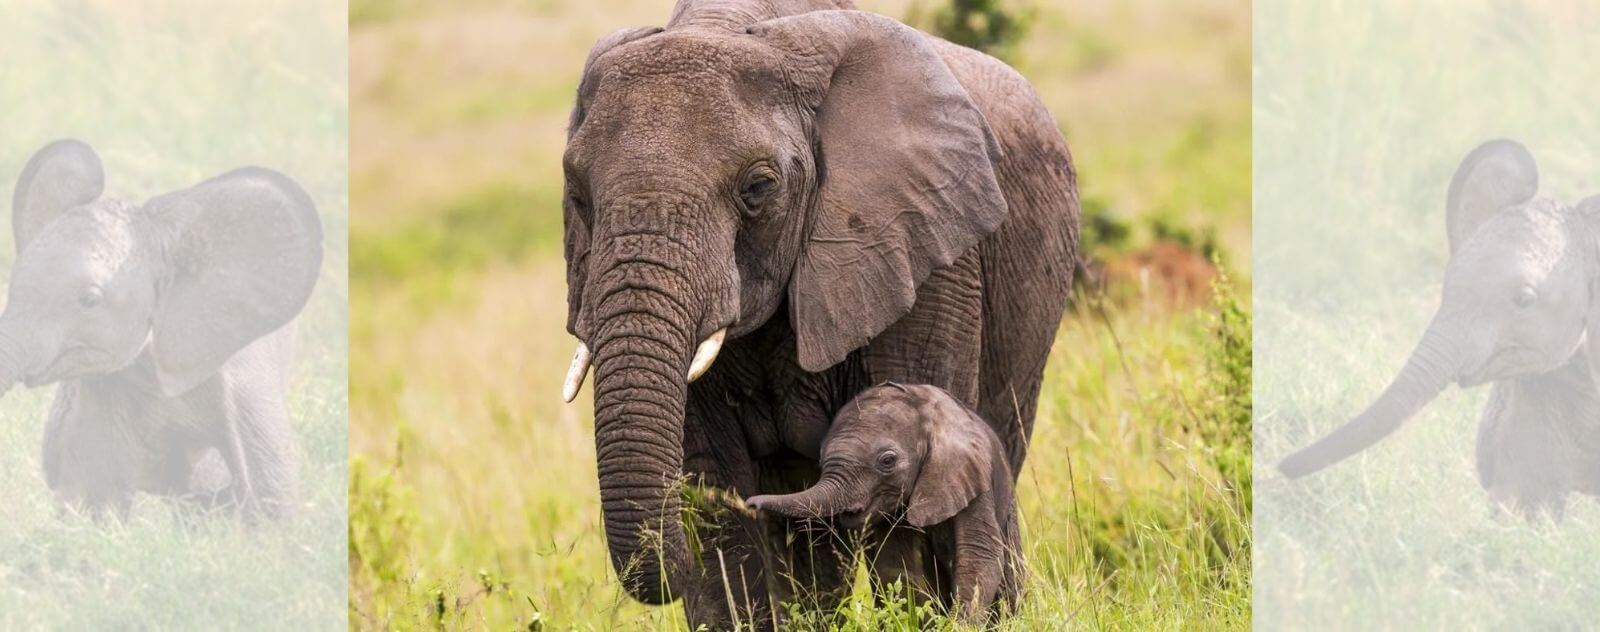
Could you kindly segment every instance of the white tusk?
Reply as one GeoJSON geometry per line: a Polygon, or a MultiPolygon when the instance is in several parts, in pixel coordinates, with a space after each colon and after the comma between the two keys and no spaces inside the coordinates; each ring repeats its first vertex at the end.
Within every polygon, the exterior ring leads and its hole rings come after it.
{"type": "Polygon", "coordinates": [[[693,382],[703,375],[711,366],[721,349],[727,330],[723,328],[715,332],[700,343],[692,360],[687,375],[688,382],[693,382]]]}
{"type": "Polygon", "coordinates": [[[575,398],[584,381],[590,367],[591,355],[587,345],[580,341],[575,352],[565,379],[563,390],[563,400],[568,403],[572,402],[575,398]]]}

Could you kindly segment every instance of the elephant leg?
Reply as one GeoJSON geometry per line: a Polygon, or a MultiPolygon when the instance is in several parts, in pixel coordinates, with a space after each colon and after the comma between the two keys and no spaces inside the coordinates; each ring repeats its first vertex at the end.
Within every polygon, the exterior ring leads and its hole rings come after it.
{"type": "Polygon", "coordinates": [[[208,510],[233,506],[238,501],[234,496],[235,489],[227,466],[220,452],[214,448],[204,447],[197,450],[192,450],[182,458],[184,479],[183,484],[185,498],[208,510]]]}
{"type": "Polygon", "coordinates": [[[264,515],[271,519],[287,519],[294,515],[297,487],[298,465],[286,401],[281,398],[255,398],[251,407],[243,413],[237,426],[240,446],[250,473],[252,499],[264,515]]]}
{"type": "Polygon", "coordinates": [[[236,514],[247,515],[254,511],[254,487],[241,436],[235,423],[225,419],[220,425],[216,447],[223,460],[229,474],[231,495],[228,503],[236,514]]]}
{"type": "Polygon", "coordinates": [[[180,436],[169,435],[162,440],[162,447],[155,455],[153,488],[146,491],[165,496],[183,498],[188,497],[191,468],[190,456],[180,436]]]}
{"type": "Polygon", "coordinates": [[[706,517],[696,524],[688,525],[701,544],[698,572],[681,593],[691,629],[703,627],[713,630],[753,629],[770,629],[772,619],[771,600],[767,592],[767,576],[758,539],[759,525],[747,518],[724,514],[706,517]]]}
{"type": "Polygon", "coordinates": [[[871,543],[867,548],[867,562],[876,600],[880,603],[889,598],[906,599],[914,605],[932,601],[941,601],[942,591],[941,579],[935,567],[932,549],[924,533],[904,527],[897,527],[882,531],[875,531],[867,535],[871,543]]]}
{"type": "MultiPolygon", "coordinates": [[[[792,525],[754,518],[712,506],[689,528],[701,545],[699,570],[680,591],[691,628],[703,625],[712,630],[743,628],[769,630],[781,624],[782,609],[773,605],[782,602],[796,603],[807,609],[832,611],[848,591],[851,569],[847,543],[837,530],[823,529],[790,530],[792,525]]],[[[735,490],[745,498],[771,486],[801,489],[815,479],[816,462],[797,455],[759,462],[730,462],[725,456],[720,459],[696,458],[693,451],[685,466],[700,487],[735,490]]],[[[686,447],[698,442],[686,435],[686,447]]],[[[735,446],[719,444],[719,449],[730,450],[735,446]]],[[[741,454],[732,450],[718,454],[741,454]]]]}
{"type": "MultiPolygon", "coordinates": [[[[819,458],[820,446],[836,412],[856,392],[869,386],[868,378],[857,354],[852,355],[828,371],[814,374],[802,372],[792,357],[774,358],[772,373],[784,376],[776,423],[780,442],[784,449],[761,461],[760,493],[792,493],[811,487],[820,477],[819,458]]],[[[770,546],[782,563],[779,571],[783,600],[812,611],[833,612],[848,593],[854,579],[855,555],[860,548],[860,533],[825,523],[796,524],[788,521],[776,521],[769,535],[770,546]]]]}
{"type": "Polygon", "coordinates": [[[228,385],[204,393],[197,410],[205,418],[214,419],[211,440],[226,466],[229,482],[227,495],[233,502],[235,511],[248,520],[263,517],[276,520],[292,517],[297,479],[297,464],[286,401],[281,390],[239,379],[213,382],[228,385]]]}
{"type": "MultiPolygon", "coordinates": [[[[829,523],[817,521],[795,522],[771,518],[767,523],[765,547],[775,584],[772,589],[775,599],[807,611],[832,612],[849,592],[854,572],[854,554],[860,539],[859,534],[829,523]]],[[[761,461],[761,489],[768,490],[798,491],[807,487],[817,479],[817,462],[802,455],[785,454],[761,461]]]]}
{"type": "Polygon", "coordinates": [[[693,519],[684,521],[686,530],[699,545],[698,567],[674,588],[682,599],[691,630],[702,625],[712,630],[771,626],[770,596],[762,552],[762,527],[757,521],[728,508],[715,494],[731,491],[745,497],[755,493],[755,471],[745,437],[731,411],[710,405],[717,398],[695,397],[687,406],[684,433],[684,471],[690,482],[689,495],[703,489],[710,494],[689,499],[685,506],[696,508],[693,519]]]}

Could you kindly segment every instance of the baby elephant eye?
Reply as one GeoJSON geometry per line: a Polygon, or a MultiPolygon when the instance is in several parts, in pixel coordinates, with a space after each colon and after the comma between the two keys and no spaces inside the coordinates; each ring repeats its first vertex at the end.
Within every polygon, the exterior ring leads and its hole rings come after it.
{"type": "Polygon", "coordinates": [[[1522,286],[1513,297],[1513,301],[1516,306],[1520,308],[1525,308],[1534,304],[1538,300],[1537,291],[1530,286],[1522,286]]]}
{"type": "Polygon", "coordinates": [[[85,309],[91,309],[99,306],[103,301],[103,293],[98,287],[90,287],[81,294],[79,298],[80,306],[85,309]]]}
{"type": "Polygon", "coordinates": [[[877,463],[878,468],[885,471],[893,469],[898,464],[898,454],[892,450],[886,450],[878,456],[877,463]]]}

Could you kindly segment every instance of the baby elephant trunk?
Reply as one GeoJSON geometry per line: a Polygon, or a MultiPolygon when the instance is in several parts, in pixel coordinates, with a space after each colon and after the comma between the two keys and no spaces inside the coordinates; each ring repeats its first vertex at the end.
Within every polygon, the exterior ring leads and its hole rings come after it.
{"type": "Polygon", "coordinates": [[[1299,478],[1316,472],[1366,449],[1391,434],[1432,400],[1453,380],[1460,370],[1455,338],[1444,334],[1437,320],[1423,337],[1400,373],[1378,398],[1361,414],[1314,444],[1286,457],[1278,467],[1288,478],[1299,478]]]}
{"type": "Polygon", "coordinates": [[[23,379],[29,360],[25,343],[25,333],[10,320],[0,320],[0,396],[5,395],[14,386],[23,379]]]}
{"type": "Polygon", "coordinates": [[[749,498],[746,503],[754,509],[796,519],[825,518],[848,512],[861,510],[860,494],[854,488],[837,478],[825,477],[810,488],[792,494],[770,495],[760,495],[749,498]]]}

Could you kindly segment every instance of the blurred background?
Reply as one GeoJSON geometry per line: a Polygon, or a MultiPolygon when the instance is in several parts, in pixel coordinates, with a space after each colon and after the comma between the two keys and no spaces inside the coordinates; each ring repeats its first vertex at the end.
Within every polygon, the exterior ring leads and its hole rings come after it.
{"type": "MultiPolygon", "coordinates": [[[[289,629],[338,629],[346,603],[347,367],[347,135],[346,12],[343,4],[298,0],[265,4],[242,0],[210,2],[81,0],[0,3],[0,108],[0,191],[8,214],[16,177],[34,152],[58,137],[76,137],[94,146],[105,165],[107,197],[139,202],[245,165],[259,165],[288,173],[309,192],[323,218],[325,263],[313,297],[301,315],[290,406],[301,457],[300,518],[289,527],[248,530],[227,514],[208,515],[170,500],[139,497],[126,523],[104,524],[57,512],[39,463],[42,427],[56,387],[14,389],[0,401],[0,629],[206,629],[267,626],[289,629]]],[[[8,277],[14,252],[9,228],[0,237],[0,274],[8,277]]]]}
{"type": "MultiPolygon", "coordinates": [[[[612,577],[599,524],[590,394],[563,406],[559,387],[575,342],[566,334],[561,239],[562,149],[578,73],[592,42],[618,27],[665,24],[672,3],[646,0],[357,0],[351,4],[352,352],[350,622],[355,628],[452,627],[586,629],[682,627],[679,608],[649,608],[628,600],[612,577]]],[[[859,6],[997,53],[1030,79],[1062,125],[1079,169],[1087,252],[1080,292],[1058,338],[1019,495],[1032,576],[1019,630],[1041,622],[1099,627],[1245,627],[1250,618],[1250,323],[1250,117],[1250,3],[1244,0],[961,0],[860,0],[859,6]]],[[[946,624],[857,594],[836,617],[842,630],[946,624]]]]}
{"type": "Polygon", "coordinates": [[[1432,629],[1436,628],[1553,629],[1589,626],[1600,594],[1599,506],[1590,498],[1572,497],[1564,523],[1556,527],[1497,517],[1477,480],[1474,454],[1478,423],[1489,389],[1449,389],[1396,434],[1362,454],[1304,481],[1288,482],[1272,468],[1280,459],[1359,413],[1392,379],[1437,306],[1448,251],[1444,208],[1451,175],[1469,151],[1491,138],[1512,138],[1524,144],[1540,163],[1540,194],[1571,203],[1600,191],[1600,83],[1595,82],[1594,34],[1600,31],[1600,7],[1581,1],[1432,0],[1409,3],[1272,2],[1255,4],[1255,202],[1256,414],[1254,450],[1263,469],[1256,491],[1255,623],[1266,628],[1432,629]]]}

